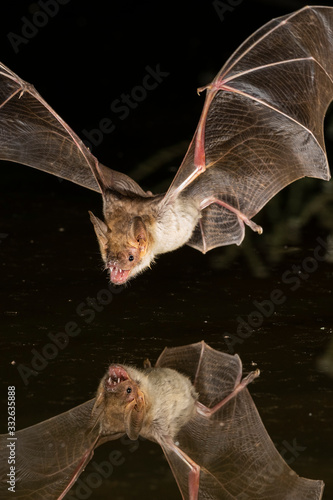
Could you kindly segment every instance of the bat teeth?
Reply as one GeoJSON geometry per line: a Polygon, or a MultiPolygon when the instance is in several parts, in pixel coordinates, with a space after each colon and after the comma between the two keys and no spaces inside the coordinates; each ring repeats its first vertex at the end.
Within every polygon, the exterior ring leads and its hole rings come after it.
{"type": "Polygon", "coordinates": [[[115,283],[116,284],[120,284],[124,283],[127,279],[130,273],[130,270],[126,270],[122,269],[115,265],[109,265],[110,276],[111,282],[115,283]]]}
{"type": "Polygon", "coordinates": [[[115,365],[111,365],[109,368],[108,373],[108,377],[107,375],[106,382],[107,386],[112,387],[116,386],[122,382],[128,379],[128,376],[126,370],[124,370],[121,366],[115,365]]]}

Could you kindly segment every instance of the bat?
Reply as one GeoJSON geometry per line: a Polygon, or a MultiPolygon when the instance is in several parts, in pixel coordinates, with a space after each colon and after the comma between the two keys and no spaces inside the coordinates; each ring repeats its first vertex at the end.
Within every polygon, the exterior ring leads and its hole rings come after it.
{"type": "MultiPolygon", "coordinates": [[[[16,483],[15,498],[29,500],[48,500],[64,498],[92,456],[95,448],[104,443],[115,440],[126,434],[131,441],[141,436],[160,444],[179,487],[183,500],[265,500],[272,498],[279,500],[318,500],[322,498],[323,482],[299,477],[281,457],[267,433],[247,387],[259,374],[259,369],[242,378],[242,364],[238,355],[230,355],[213,349],[203,342],[180,347],[165,348],[153,368],[147,360],[144,369],[115,364],[109,366],[98,387],[95,398],[62,414],[16,433],[16,483]]],[[[1,498],[11,498],[12,493],[5,492],[8,468],[6,444],[10,438],[3,434],[0,438],[1,448],[0,483],[2,489],[1,498]]]]}
{"type": "Polygon", "coordinates": [[[21,163],[56,175],[102,194],[104,221],[90,213],[104,263],[113,284],[123,284],[152,265],[158,255],[172,251],[186,244],[204,253],[216,247],[242,243],[246,225],[260,234],[263,230],[252,219],[272,197],[291,182],[306,176],[329,180],[330,176],[323,135],[323,121],[327,108],[333,97],[333,11],[332,7],[310,6],[271,21],[258,30],[243,43],[229,59],[211,83],[199,89],[207,92],[198,126],[182,163],[166,193],[154,195],[144,191],[131,177],[101,165],[74,132],[43,99],[33,87],[3,65],[0,66],[0,128],[1,132],[0,159],[21,163]]]}

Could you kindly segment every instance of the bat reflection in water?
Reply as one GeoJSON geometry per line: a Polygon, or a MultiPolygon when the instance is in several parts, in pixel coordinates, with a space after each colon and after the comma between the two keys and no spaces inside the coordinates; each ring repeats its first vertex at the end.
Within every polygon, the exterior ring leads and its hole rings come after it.
{"type": "Polygon", "coordinates": [[[323,121],[327,108],[333,97],[333,7],[305,7],[305,8],[269,22],[247,39],[229,59],[211,83],[199,90],[206,90],[206,98],[196,131],[183,161],[166,194],[156,195],[143,191],[136,182],[124,174],[101,165],[64,121],[56,114],[31,85],[22,80],[4,65],[0,65],[0,159],[26,164],[72,181],[102,194],[104,209],[104,221],[89,213],[98,239],[102,257],[113,283],[121,284],[149,267],[157,255],[168,252],[187,244],[205,253],[214,247],[242,243],[246,224],[259,233],[263,229],[251,220],[274,195],[291,182],[306,176],[328,180],[330,176],[323,135],[323,121]]]}
{"type": "MultiPolygon", "coordinates": [[[[264,427],[247,387],[258,375],[258,371],[252,372],[242,379],[242,365],[239,357],[219,352],[202,342],[181,347],[165,348],[153,369],[148,365],[145,370],[139,370],[134,367],[112,364],[101,381],[95,398],[67,412],[16,433],[17,479],[15,499],[38,500],[63,499],[92,456],[94,448],[108,441],[116,440],[125,434],[133,440],[141,436],[160,444],[169,463],[184,500],[269,500],[319,500],[322,496],[323,482],[298,477],[290,468],[278,453],[264,427]]],[[[5,448],[7,436],[1,436],[1,498],[12,498],[12,494],[6,495],[7,452],[5,448]]]]}

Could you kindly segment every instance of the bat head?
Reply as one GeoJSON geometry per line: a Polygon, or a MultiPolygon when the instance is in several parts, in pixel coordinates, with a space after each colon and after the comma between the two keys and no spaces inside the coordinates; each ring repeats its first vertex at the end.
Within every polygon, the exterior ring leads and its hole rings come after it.
{"type": "Polygon", "coordinates": [[[132,402],[138,395],[138,388],[137,383],[132,380],[127,372],[125,368],[120,365],[111,364],[108,369],[107,373],[104,379],[104,389],[107,395],[110,395],[110,397],[116,397],[118,401],[125,405],[132,402]]]}
{"type": "Polygon", "coordinates": [[[137,439],[141,429],[145,412],[145,398],[143,393],[140,389],[138,382],[131,379],[125,367],[115,364],[109,366],[106,374],[101,381],[98,391],[95,406],[96,409],[102,405],[103,409],[103,417],[101,420],[103,429],[103,433],[126,432],[130,439],[137,439]]]}
{"type": "Polygon", "coordinates": [[[99,244],[101,255],[106,267],[109,271],[110,277],[110,281],[114,284],[123,284],[140,271],[140,266],[143,260],[146,255],[149,244],[149,234],[144,220],[139,216],[132,216],[122,210],[117,210],[112,212],[112,216],[107,223],[103,222],[90,212],[90,218],[93,224],[99,244]]]}

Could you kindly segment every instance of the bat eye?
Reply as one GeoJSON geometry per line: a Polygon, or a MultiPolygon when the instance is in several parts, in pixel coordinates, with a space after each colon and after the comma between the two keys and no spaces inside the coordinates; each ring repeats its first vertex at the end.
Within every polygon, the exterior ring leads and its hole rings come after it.
{"type": "Polygon", "coordinates": [[[128,259],[129,261],[133,261],[134,260],[134,256],[133,255],[129,255],[128,259]]]}
{"type": "Polygon", "coordinates": [[[129,395],[132,391],[132,388],[130,387],[129,386],[126,390],[126,391],[129,395]]]}

